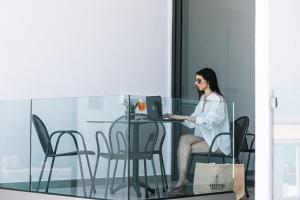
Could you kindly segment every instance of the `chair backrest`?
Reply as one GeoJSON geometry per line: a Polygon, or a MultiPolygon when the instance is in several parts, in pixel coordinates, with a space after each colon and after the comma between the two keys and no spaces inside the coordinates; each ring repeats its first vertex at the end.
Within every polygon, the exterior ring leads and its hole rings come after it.
{"type": "Polygon", "coordinates": [[[109,132],[109,143],[111,154],[121,154],[121,153],[125,154],[127,150],[127,140],[128,123],[127,114],[125,117],[125,115],[118,118],[114,121],[110,127],[109,132]]]}
{"type": "Polygon", "coordinates": [[[46,155],[48,149],[48,154],[52,154],[53,153],[53,149],[51,143],[49,142],[50,140],[50,138],[46,127],[42,120],[36,115],[34,113],[32,116],[32,120],[36,131],[41,145],[43,150],[46,155]],[[49,150],[48,148],[48,144],[50,144],[49,146],[49,150]]]}
{"type": "Polygon", "coordinates": [[[129,121],[127,115],[122,116],[115,120],[111,126],[109,132],[109,140],[111,152],[113,154],[123,154],[129,151],[130,149],[130,153],[153,153],[156,143],[158,135],[158,127],[157,123],[151,120],[144,114],[133,114],[130,116],[134,118],[129,121]],[[130,135],[128,135],[129,131],[129,122],[130,124],[130,135]],[[127,140],[130,139],[130,142],[127,140]],[[127,145],[130,144],[130,146],[127,145]]]}
{"type": "Polygon", "coordinates": [[[154,151],[161,151],[162,149],[162,148],[164,141],[166,133],[165,127],[163,123],[161,122],[157,122],[158,128],[158,136],[156,144],[154,148],[154,151]]]}
{"type": "Polygon", "coordinates": [[[142,119],[143,122],[141,123],[138,122],[138,132],[134,132],[135,126],[137,124],[132,123],[130,131],[131,132],[130,139],[130,151],[136,153],[143,153],[152,154],[154,150],[157,143],[158,136],[159,132],[158,123],[151,119],[146,115],[136,114],[135,117],[137,119],[142,119]],[[137,136],[138,134],[138,140],[139,148],[132,146],[134,145],[134,141],[137,136]]]}
{"type": "Polygon", "coordinates": [[[238,157],[242,149],[246,147],[243,145],[247,145],[247,143],[245,141],[247,132],[248,132],[249,123],[249,119],[247,116],[243,116],[241,117],[240,117],[234,121],[234,141],[235,147],[234,145],[235,158],[239,158],[238,157]]]}

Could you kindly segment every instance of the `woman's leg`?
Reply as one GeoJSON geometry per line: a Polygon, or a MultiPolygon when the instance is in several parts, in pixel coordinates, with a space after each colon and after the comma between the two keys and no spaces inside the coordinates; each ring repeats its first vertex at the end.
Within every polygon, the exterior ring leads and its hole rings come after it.
{"type": "Polygon", "coordinates": [[[186,175],[187,171],[187,167],[190,154],[192,150],[192,145],[199,142],[203,141],[203,138],[198,137],[191,134],[188,134],[181,136],[177,153],[178,164],[179,178],[178,183],[177,181],[176,187],[177,187],[186,183],[187,181],[186,175]]]}
{"type": "Polygon", "coordinates": [[[204,153],[209,152],[209,147],[205,140],[202,140],[202,141],[195,143],[192,145],[192,149],[191,152],[194,153],[204,153]]]}
{"type": "MultiPolygon", "coordinates": [[[[203,141],[195,143],[192,146],[192,151],[190,152],[195,153],[207,153],[209,152],[209,148],[210,148],[206,142],[206,141],[203,140],[203,141]]],[[[219,147],[215,152],[211,152],[214,153],[221,153],[221,154],[223,153],[220,149],[219,147]]]]}

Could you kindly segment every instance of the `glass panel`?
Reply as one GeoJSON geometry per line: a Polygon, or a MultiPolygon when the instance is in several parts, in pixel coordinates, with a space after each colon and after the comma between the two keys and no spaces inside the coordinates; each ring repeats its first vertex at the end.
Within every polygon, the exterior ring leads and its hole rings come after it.
{"type": "Polygon", "coordinates": [[[230,123],[234,118],[234,106],[233,102],[208,101],[138,96],[107,96],[105,97],[93,97],[38,99],[23,101],[0,101],[0,107],[1,149],[1,187],[34,191],[53,194],[106,199],[164,199],[175,195],[182,197],[220,193],[232,192],[233,176],[232,164],[234,159],[231,150],[238,142],[231,143],[231,138],[238,138],[231,134],[236,132],[230,129],[230,123]],[[223,156],[227,165],[208,164],[208,152],[214,136],[222,132],[227,133],[215,141],[209,163],[223,163],[223,156]],[[181,176],[187,177],[182,179],[185,186],[174,191],[174,187],[181,176]],[[180,158],[179,175],[177,163],[180,158]],[[168,112],[168,119],[162,116],[168,112]],[[182,138],[180,145],[175,142],[182,138]],[[191,149],[194,155],[189,156],[191,149]],[[216,168],[220,169],[212,174],[216,168]],[[186,148],[191,148],[187,153],[186,148]],[[188,143],[192,141],[193,145],[188,143]]]}
{"type": "Polygon", "coordinates": [[[223,163],[223,155],[222,151],[226,151],[227,155],[231,153],[230,130],[230,123],[234,118],[234,102],[206,101],[206,109],[210,109],[215,111],[215,115],[214,120],[220,116],[224,116],[225,120],[221,117],[219,119],[221,125],[207,124],[213,121],[205,121],[205,118],[197,119],[206,124],[200,128],[196,128],[197,135],[203,130],[203,136],[205,141],[211,142],[212,138],[206,137],[212,132],[207,130],[213,130],[215,135],[226,131],[228,135],[221,136],[222,141],[218,140],[213,151],[216,151],[218,157],[211,156],[210,163],[218,163],[208,165],[208,155],[209,147],[201,138],[193,135],[195,130],[194,123],[190,123],[182,121],[183,116],[189,116],[197,109],[195,116],[201,116],[202,111],[200,108],[205,103],[197,100],[160,97],[130,96],[131,104],[134,105],[134,117],[130,118],[130,128],[132,132],[130,140],[132,151],[130,148],[132,163],[132,169],[133,177],[130,183],[134,186],[130,190],[130,198],[135,199],[141,195],[141,199],[155,199],[159,198],[163,199],[173,197],[184,197],[229,192],[233,192],[233,168],[231,164],[233,163],[232,154],[225,158],[226,165],[216,165],[223,163]],[[175,176],[177,168],[172,164],[177,162],[177,157],[179,154],[182,164],[182,168],[186,162],[187,180],[187,185],[176,190],[173,189],[179,179],[175,176]],[[194,140],[199,143],[192,146],[193,156],[193,163],[189,162],[190,157],[184,149],[192,147],[186,143],[179,146],[175,143],[175,138],[180,136],[174,135],[176,129],[183,133],[187,130],[192,134],[184,134],[187,140],[194,140]],[[196,170],[200,173],[194,174],[196,162],[202,169],[206,168],[206,172],[196,170]],[[167,113],[172,113],[171,117],[175,117],[178,119],[167,119],[162,116],[167,113]],[[223,172],[212,173],[217,166],[223,172]],[[194,175],[201,178],[194,181],[194,175]],[[151,145],[154,139],[155,145],[151,145]],[[177,148],[180,153],[177,155],[177,148]],[[146,168],[143,166],[146,161],[146,168]],[[140,187],[134,187],[139,184],[140,187]],[[147,191],[143,188],[147,187],[147,191]],[[202,155],[199,154],[202,150],[202,155]],[[199,163],[203,164],[201,167],[199,163]]]}
{"type": "Polygon", "coordinates": [[[274,199],[300,199],[300,136],[300,107],[298,101],[300,94],[300,90],[288,90],[277,90],[273,91],[274,101],[274,107],[277,103],[277,107],[273,111],[273,195],[274,199]],[[275,98],[278,100],[276,104],[275,98]]]}
{"type": "Polygon", "coordinates": [[[4,188],[8,188],[24,190],[28,190],[30,186],[29,182],[30,172],[30,104],[30,100],[1,100],[0,103],[0,171],[0,187],[4,188]]]}
{"type": "MultiPolygon", "coordinates": [[[[125,173],[123,189],[121,193],[114,192],[115,187],[123,180],[123,167],[126,154],[118,155],[122,157],[118,164],[117,170],[113,173],[115,168],[116,158],[116,153],[113,148],[115,144],[111,131],[115,121],[126,113],[126,108],[129,101],[127,96],[107,96],[105,97],[91,97],[69,98],[47,99],[39,99],[33,100],[32,112],[33,116],[32,121],[34,126],[33,130],[32,145],[32,181],[33,191],[44,192],[84,197],[103,198],[116,199],[122,197],[127,187],[126,175],[125,173]],[[52,147],[48,147],[49,142],[48,135],[50,135],[52,147]],[[93,181],[90,180],[95,180],[95,190],[91,189],[93,181]],[[44,167],[43,175],[39,186],[41,171],[44,167]],[[112,190],[109,184],[114,181],[115,186],[112,190]],[[48,178],[52,170],[51,178],[48,186],[48,178]],[[109,186],[106,188],[106,180],[108,180],[109,186]],[[109,179],[105,178],[109,175],[109,179]]],[[[122,129],[126,131],[128,122],[122,121],[122,129]]]]}

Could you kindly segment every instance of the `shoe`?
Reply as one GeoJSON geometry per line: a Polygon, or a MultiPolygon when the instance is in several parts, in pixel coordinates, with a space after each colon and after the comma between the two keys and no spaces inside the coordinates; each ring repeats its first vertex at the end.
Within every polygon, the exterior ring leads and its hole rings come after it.
{"type": "Polygon", "coordinates": [[[167,193],[168,196],[180,196],[185,194],[186,190],[186,185],[184,184],[176,187],[174,187],[169,191],[167,193]]]}
{"type": "Polygon", "coordinates": [[[176,184],[171,186],[171,190],[174,190],[180,187],[188,185],[189,181],[188,183],[188,180],[185,180],[185,182],[179,186],[176,186],[176,184]]]}

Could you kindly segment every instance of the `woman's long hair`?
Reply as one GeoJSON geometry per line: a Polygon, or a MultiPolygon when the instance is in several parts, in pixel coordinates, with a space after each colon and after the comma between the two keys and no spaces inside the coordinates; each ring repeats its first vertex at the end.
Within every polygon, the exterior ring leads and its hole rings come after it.
{"type": "MultiPolygon", "coordinates": [[[[222,96],[223,96],[221,92],[220,91],[218,84],[216,73],[212,69],[208,68],[204,68],[195,73],[197,74],[196,75],[202,76],[208,83],[212,92],[214,92],[222,96]]],[[[201,97],[204,93],[204,91],[200,91],[197,87],[197,89],[199,96],[199,100],[201,97]]]]}

